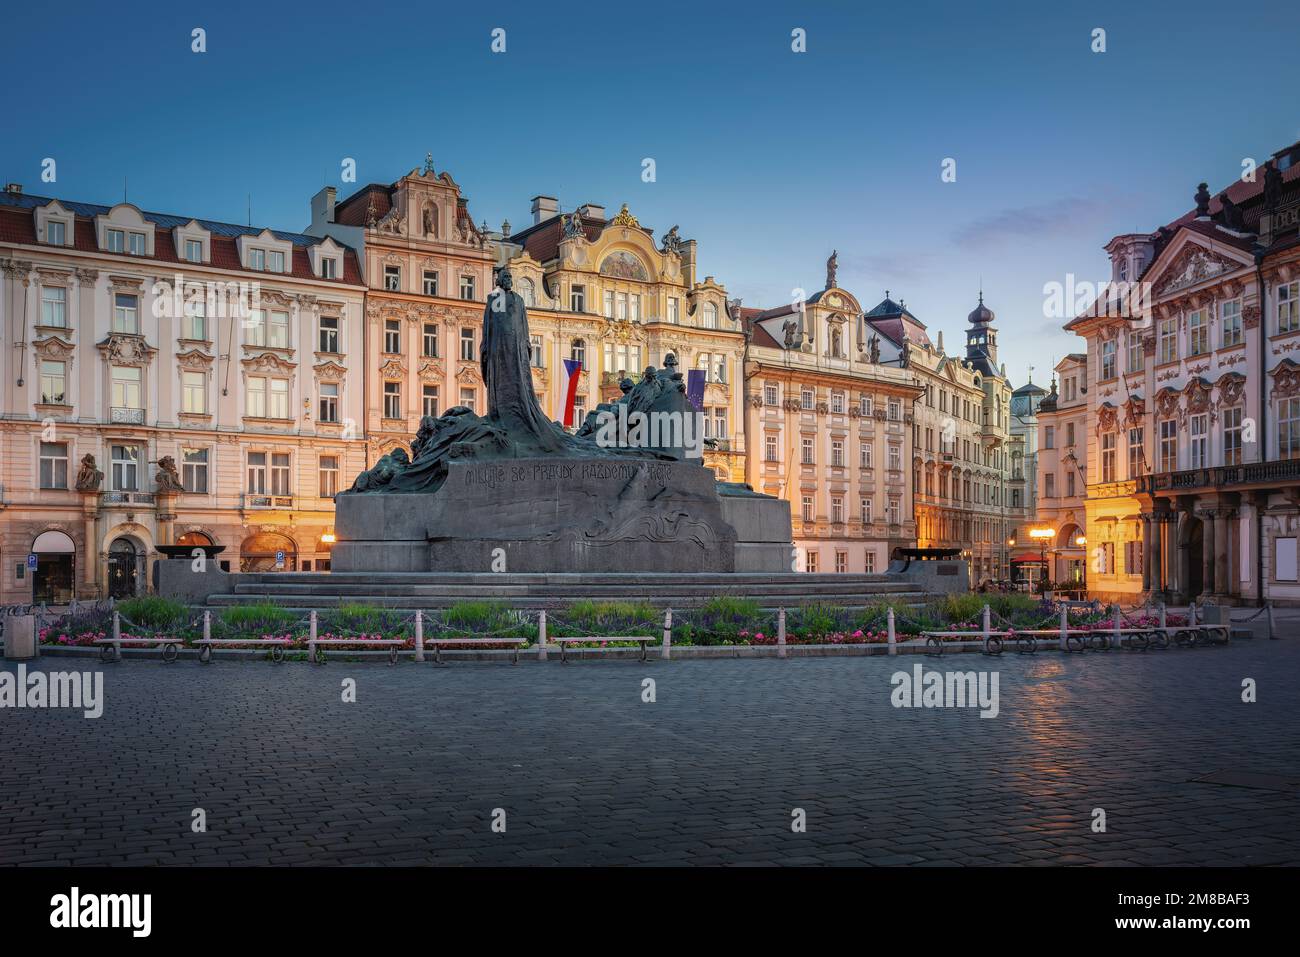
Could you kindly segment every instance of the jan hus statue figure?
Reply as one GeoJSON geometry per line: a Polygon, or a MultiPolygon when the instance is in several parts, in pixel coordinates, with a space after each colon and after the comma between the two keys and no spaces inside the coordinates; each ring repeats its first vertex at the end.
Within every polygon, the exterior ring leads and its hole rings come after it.
{"type": "Polygon", "coordinates": [[[489,422],[507,430],[516,441],[537,442],[540,450],[557,451],[563,446],[563,433],[546,416],[533,392],[530,359],[531,343],[525,306],[522,297],[512,291],[513,281],[509,268],[501,268],[498,277],[498,288],[489,295],[483,322],[484,329],[480,351],[480,367],[486,390],[489,422]]]}

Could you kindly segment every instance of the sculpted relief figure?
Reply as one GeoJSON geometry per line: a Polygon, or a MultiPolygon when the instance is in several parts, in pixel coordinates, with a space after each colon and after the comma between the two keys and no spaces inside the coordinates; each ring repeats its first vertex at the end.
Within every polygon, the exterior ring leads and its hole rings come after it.
{"type": "Polygon", "coordinates": [[[78,491],[97,491],[105,474],[97,468],[94,454],[85,454],[82,459],[76,481],[76,487],[78,491]]]}
{"type": "Polygon", "coordinates": [[[157,463],[159,468],[155,476],[155,480],[159,493],[175,493],[184,491],[183,483],[177,469],[173,456],[163,456],[157,463]]]}

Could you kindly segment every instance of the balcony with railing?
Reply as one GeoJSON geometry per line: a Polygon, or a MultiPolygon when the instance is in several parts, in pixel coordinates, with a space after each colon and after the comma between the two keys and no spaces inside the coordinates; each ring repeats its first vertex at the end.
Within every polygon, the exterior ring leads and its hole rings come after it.
{"type": "Polygon", "coordinates": [[[1141,476],[1137,480],[1137,492],[1147,494],[1166,492],[1187,492],[1204,489],[1227,489],[1300,483],[1300,458],[1276,461],[1192,469],[1172,472],[1164,472],[1141,476]]]}
{"type": "Polygon", "coordinates": [[[110,490],[99,493],[99,503],[101,507],[152,507],[155,503],[155,496],[152,492],[124,490],[110,490]]]}
{"type": "Polygon", "coordinates": [[[145,421],[145,410],[141,408],[111,407],[110,412],[110,422],[114,424],[124,424],[143,425],[145,421]]]}
{"type": "Polygon", "coordinates": [[[242,498],[242,507],[246,509],[256,509],[260,510],[273,509],[293,509],[294,497],[289,495],[254,493],[243,493],[242,498]]]}

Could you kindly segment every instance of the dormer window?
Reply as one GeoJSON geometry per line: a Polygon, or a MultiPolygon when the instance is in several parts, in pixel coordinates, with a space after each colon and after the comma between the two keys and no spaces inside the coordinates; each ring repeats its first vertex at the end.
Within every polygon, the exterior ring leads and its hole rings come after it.
{"type": "Polygon", "coordinates": [[[145,234],[132,231],[128,233],[128,251],[130,255],[141,256],[146,255],[147,241],[145,234]]]}
{"type": "Polygon", "coordinates": [[[270,250],[254,247],[249,249],[248,260],[248,268],[258,271],[284,272],[284,253],[277,250],[270,250]]]}
{"type": "Polygon", "coordinates": [[[46,225],[46,235],[45,240],[48,244],[55,245],[65,245],[66,231],[66,224],[61,221],[50,220],[46,225]]]}
{"type": "Polygon", "coordinates": [[[34,212],[35,218],[35,231],[39,241],[56,246],[72,246],[75,218],[74,214],[64,208],[56,199],[47,204],[36,208],[34,212]]]}
{"type": "Polygon", "coordinates": [[[185,240],[184,245],[184,257],[187,261],[200,264],[203,260],[203,249],[202,242],[198,240],[185,240]]]}
{"type": "Polygon", "coordinates": [[[337,278],[337,260],[331,257],[322,257],[321,260],[320,272],[321,278],[329,279],[333,279],[337,278]]]}
{"type": "Polygon", "coordinates": [[[123,230],[117,229],[108,229],[106,235],[106,251],[119,253],[123,252],[125,248],[125,234],[123,230]]]}

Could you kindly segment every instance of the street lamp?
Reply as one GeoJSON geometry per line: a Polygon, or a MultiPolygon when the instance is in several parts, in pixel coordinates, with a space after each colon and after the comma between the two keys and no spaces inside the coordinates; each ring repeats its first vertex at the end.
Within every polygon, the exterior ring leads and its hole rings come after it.
{"type": "Polygon", "coordinates": [[[1047,542],[1056,536],[1056,532],[1054,529],[1045,527],[1030,528],[1029,534],[1030,538],[1039,541],[1040,545],[1040,556],[1043,568],[1042,577],[1042,581],[1046,582],[1048,578],[1046,558],[1047,542]]]}

